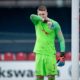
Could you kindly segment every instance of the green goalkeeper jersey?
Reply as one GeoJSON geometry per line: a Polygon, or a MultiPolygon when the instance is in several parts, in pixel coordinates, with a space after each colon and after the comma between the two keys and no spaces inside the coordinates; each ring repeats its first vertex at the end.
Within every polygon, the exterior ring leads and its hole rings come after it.
{"type": "Polygon", "coordinates": [[[35,27],[36,35],[36,40],[34,50],[34,52],[38,54],[38,53],[42,54],[51,55],[56,53],[55,42],[56,37],[57,37],[59,42],[60,42],[60,51],[63,52],[65,51],[65,44],[63,35],[61,31],[60,25],[58,24],[59,23],[54,20],[50,19],[50,20],[52,23],[52,25],[50,26],[46,23],[43,22],[41,17],[37,15],[33,14],[29,16],[31,17],[30,18],[35,27]]]}

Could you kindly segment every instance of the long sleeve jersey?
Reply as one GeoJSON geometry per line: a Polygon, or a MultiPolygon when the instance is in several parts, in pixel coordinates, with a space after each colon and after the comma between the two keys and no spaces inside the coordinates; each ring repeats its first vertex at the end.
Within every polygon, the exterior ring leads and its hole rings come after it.
{"type": "Polygon", "coordinates": [[[55,42],[57,36],[57,38],[60,44],[60,50],[61,52],[65,52],[65,43],[64,38],[62,33],[61,28],[58,22],[54,20],[49,18],[52,23],[52,25],[50,28],[48,24],[43,22],[41,17],[37,15],[33,14],[29,16],[31,17],[30,18],[35,27],[36,36],[36,40],[34,48],[34,51],[33,52],[42,54],[51,55],[56,53],[55,42]]]}

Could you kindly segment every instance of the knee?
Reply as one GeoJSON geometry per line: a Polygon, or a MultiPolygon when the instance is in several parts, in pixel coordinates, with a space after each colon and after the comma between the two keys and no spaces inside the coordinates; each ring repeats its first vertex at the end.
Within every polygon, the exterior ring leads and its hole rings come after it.
{"type": "Polygon", "coordinates": [[[48,78],[53,78],[54,80],[55,76],[53,75],[48,75],[48,78]]]}
{"type": "Polygon", "coordinates": [[[42,79],[45,77],[43,76],[37,76],[37,78],[42,79]]]}

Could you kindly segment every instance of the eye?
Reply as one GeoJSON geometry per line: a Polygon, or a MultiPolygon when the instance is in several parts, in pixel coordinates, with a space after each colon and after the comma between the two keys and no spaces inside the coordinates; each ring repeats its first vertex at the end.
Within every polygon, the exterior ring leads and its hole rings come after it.
{"type": "Polygon", "coordinates": [[[46,14],[41,14],[44,15],[46,14]]]}

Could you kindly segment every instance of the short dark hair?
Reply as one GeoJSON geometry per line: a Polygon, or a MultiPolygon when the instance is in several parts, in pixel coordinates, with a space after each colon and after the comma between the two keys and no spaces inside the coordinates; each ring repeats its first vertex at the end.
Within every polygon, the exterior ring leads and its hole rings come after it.
{"type": "Polygon", "coordinates": [[[47,11],[47,10],[46,6],[42,5],[40,6],[39,6],[37,10],[42,11],[47,11]]]}

